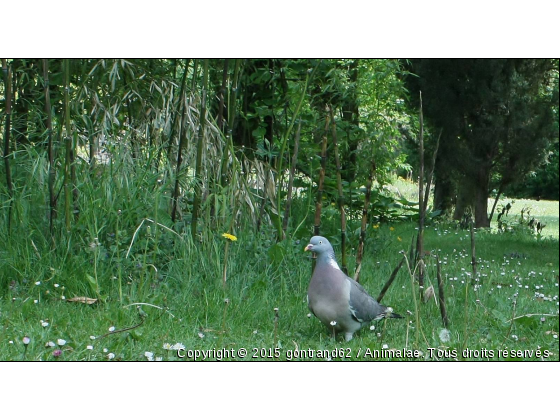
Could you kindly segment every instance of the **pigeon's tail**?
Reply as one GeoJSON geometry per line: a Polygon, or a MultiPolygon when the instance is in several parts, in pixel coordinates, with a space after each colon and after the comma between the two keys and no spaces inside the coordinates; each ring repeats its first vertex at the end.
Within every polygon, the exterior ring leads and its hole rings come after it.
{"type": "Polygon", "coordinates": [[[383,312],[382,312],[372,320],[376,321],[387,318],[402,318],[404,317],[399,314],[394,312],[393,313],[392,308],[381,307],[383,308],[383,312]]]}

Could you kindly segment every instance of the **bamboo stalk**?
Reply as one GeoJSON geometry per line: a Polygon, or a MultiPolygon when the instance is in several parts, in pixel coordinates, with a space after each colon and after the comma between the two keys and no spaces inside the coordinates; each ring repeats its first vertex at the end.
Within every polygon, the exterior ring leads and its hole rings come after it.
{"type": "Polygon", "coordinates": [[[191,225],[191,232],[193,240],[196,239],[199,209],[201,204],[202,186],[201,174],[202,170],[202,159],[204,139],[204,134],[206,119],[206,107],[208,79],[208,59],[205,59],[203,66],[203,78],[202,97],[200,117],[198,136],[196,163],[195,172],[195,185],[193,209],[191,225]]]}
{"type": "Polygon", "coordinates": [[[330,119],[331,121],[332,138],[334,149],[338,194],[338,204],[341,220],[341,248],[342,252],[341,259],[342,271],[346,274],[348,274],[346,251],[346,215],[344,207],[344,196],[342,184],[340,159],[337,140],[336,123],[333,111],[332,106],[329,106],[330,119]]]}
{"type": "MultiPolygon", "coordinates": [[[[180,174],[182,162],[182,152],[185,148],[186,139],[185,118],[186,108],[187,106],[184,92],[185,88],[186,77],[188,72],[188,68],[189,60],[185,60],[185,68],[181,84],[179,103],[181,108],[181,114],[179,122],[179,143],[177,153],[177,157],[175,175],[175,184],[172,196],[172,221],[175,222],[177,217],[177,212],[180,188],[180,174]]],[[[170,138],[170,144],[172,143],[171,136],[170,138]]],[[[173,130],[174,123],[172,127],[173,130]]]]}
{"type": "Polygon", "coordinates": [[[186,99],[183,95],[180,100],[181,106],[181,113],[179,135],[179,143],[177,153],[177,157],[175,175],[175,183],[174,190],[172,196],[172,222],[176,222],[178,203],[179,199],[180,185],[180,174],[182,162],[182,153],[186,139],[185,119],[186,107],[186,99]]]}
{"type": "MultiPolygon", "coordinates": [[[[173,112],[171,116],[170,131],[167,148],[167,156],[169,160],[171,156],[171,151],[173,143],[173,139],[176,123],[176,118],[177,112],[173,112]]],[[[182,100],[183,102],[186,81],[189,65],[190,60],[186,58],[185,63],[185,67],[181,82],[181,85],[179,95],[179,105],[183,104],[182,100]]],[[[158,160],[159,162],[159,155],[158,160]]]]}
{"type": "Polygon", "coordinates": [[[419,171],[419,220],[418,243],[417,249],[418,255],[418,273],[419,287],[422,289],[424,285],[423,244],[425,209],[423,198],[424,168],[424,155],[423,132],[423,122],[422,99],[422,95],[420,91],[419,95],[420,99],[420,118],[419,116],[420,124],[419,149],[420,164],[419,171]]]}
{"type": "Polygon", "coordinates": [[[49,230],[52,237],[54,228],[54,218],[56,218],[56,197],[54,191],[55,171],[52,132],[52,116],[50,96],[50,85],[48,69],[49,69],[49,64],[48,59],[43,59],[43,75],[44,83],[45,105],[46,118],[47,136],[48,164],[48,180],[49,202],[49,230]]]}
{"type": "Polygon", "coordinates": [[[319,235],[320,231],[320,225],[322,206],[322,200],[327,156],[327,135],[329,124],[329,116],[328,113],[325,117],[325,127],[323,136],[322,140],[321,159],[321,166],[319,176],[319,180],[317,193],[316,198],[316,207],[314,221],[314,236],[319,235]]]}
{"type": "Polygon", "coordinates": [[[64,176],[65,211],[65,226],[68,233],[70,231],[71,217],[71,192],[70,194],[71,172],[70,168],[72,156],[72,142],[70,116],[69,91],[69,76],[70,70],[69,59],[64,59],[64,75],[65,79],[64,96],[64,108],[65,130],[65,153],[64,176]]]}
{"type": "Polygon", "coordinates": [[[224,59],[224,65],[222,75],[222,84],[219,93],[219,104],[217,122],[218,127],[223,133],[223,125],[224,105],[225,107],[224,99],[227,86],[228,75],[228,71],[229,59],[224,59]]]}
{"type": "Polygon", "coordinates": [[[196,90],[196,83],[198,75],[198,68],[199,60],[197,59],[195,59],[193,63],[193,73],[191,83],[191,90],[194,91],[196,90]]]}
{"type": "Polygon", "coordinates": [[[444,292],[444,286],[441,274],[441,269],[438,255],[436,255],[437,276],[438,294],[439,306],[443,324],[444,328],[448,328],[449,323],[446,310],[444,292]]]}
{"type": "Polygon", "coordinates": [[[4,146],[3,157],[6,175],[6,183],[8,191],[9,199],[8,224],[8,232],[10,232],[11,224],[11,218],[13,205],[13,184],[11,175],[10,158],[10,141],[11,125],[12,79],[11,72],[7,64],[7,60],[2,58],[2,66],[5,88],[5,111],[6,117],[4,137],[4,146]]]}
{"type": "Polygon", "coordinates": [[[226,175],[229,158],[229,147],[233,144],[232,135],[233,126],[234,126],[238,86],[241,72],[241,59],[236,59],[233,77],[233,84],[231,89],[229,89],[228,96],[227,115],[228,113],[227,125],[228,127],[227,144],[223,151],[220,173],[220,186],[223,187],[226,185],[227,179],[226,175]]]}
{"type": "Polygon", "coordinates": [[[295,137],[294,151],[293,153],[289,176],[288,189],[287,193],[286,204],[284,212],[283,225],[283,232],[284,238],[287,231],[290,212],[292,201],[292,197],[293,183],[295,171],[297,163],[298,154],[300,138],[301,124],[300,120],[298,127],[295,137]]]}
{"type": "Polygon", "coordinates": [[[380,293],[377,298],[377,302],[380,303],[385,294],[393,282],[397,275],[405,260],[404,256],[399,263],[392,272],[390,277],[383,287],[380,293]]]}
{"type": "MultiPolygon", "coordinates": [[[[130,132],[130,143],[132,156],[133,160],[136,160],[138,156],[137,151],[138,146],[136,140],[135,130],[131,130],[134,122],[131,107],[130,96],[126,94],[126,100],[125,100],[127,120],[128,125],[130,132]]],[[[127,73],[123,65],[122,73],[123,77],[124,90],[128,89],[128,84],[126,74],[127,73]]]]}
{"type": "Polygon", "coordinates": [[[307,88],[311,77],[309,72],[307,72],[304,87],[289,125],[283,136],[282,144],[279,156],[278,156],[276,172],[278,177],[277,182],[278,189],[277,196],[277,208],[278,212],[276,222],[277,239],[282,241],[282,225],[280,213],[281,203],[281,197],[280,190],[282,187],[282,180],[283,176],[282,169],[283,159],[288,140],[296,120],[298,117],[301,110],[302,104],[307,92],[307,88]]]}
{"type": "Polygon", "coordinates": [[[76,155],[77,137],[78,133],[74,132],[71,137],[70,162],[70,169],[72,188],[72,194],[73,210],[74,218],[76,221],[79,217],[80,212],[79,207],[79,193],[75,161],[76,155]]]}

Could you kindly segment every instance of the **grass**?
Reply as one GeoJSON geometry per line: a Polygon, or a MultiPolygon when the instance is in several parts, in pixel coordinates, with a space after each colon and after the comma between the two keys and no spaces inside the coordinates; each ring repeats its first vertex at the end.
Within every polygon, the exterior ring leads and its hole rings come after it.
{"type": "MultiPolygon", "coordinates": [[[[139,229],[131,250],[132,264],[122,259],[131,243],[122,243],[115,249],[115,239],[77,245],[60,243],[58,252],[47,252],[25,236],[5,241],[3,276],[9,275],[12,283],[0,298],[0,360],[189,360],[206,358],[212,360],[359,360],[403,360],[387,352],[370,357],[374,350],[413,349],[421,350],[420,360],[446,359],[469,360],[517,360],[510,351],[525,351],[522,360],[558,360],[558,239],[540,238],[519,233],[476,232],[476,243],[480,282],[471,286],[470,243],[469,234],[443,222],[427,226],[425,241],[431,256],[427,259],[427,286],[435,283],[435,254],[442,262],[448,315],[450,320],[449,332],[443,331],[439,310],[434,299],[421,304],[416,287],[404,266],[382,302],[405,317],[374,324],[374,331],[364,327],[349,344],[340,337],[333,338],[317,319],[308,316],[306,292],[311,270],[310,256],[302,252],[307,240],[289,240],[281,244],[281,262],[268,251],[274,243],[274,232],[264,232],[260,236],[239,232],[238,241],[230,243],[226,289],[222,287],[225,240],[219,233],[212,241],[195,246],[186,238],[179,239],[165,230],[145,224],[139,229]],[[101,298],[93,305],[66,302],[73,295],[101,298]],[[118,271],[121,271],[123,302],[119,301],[118,271]],[[60,250],[73,249],[73,256],[60,250]],[[28,345],[23,344],[24,337],[31,339],[28,345]],[[156,236],[160,247],[154,251],[156,236]],[[186,348],[178,352],[169,347],[186,348]],[[275,323],[275,307],[279,317],[275,323]]],[[[370,229],[361,279],[363,286],[375,297],[401,257],[398,251],[407,249],[415,229],[409,222],[370,229]]],[[[351,236],[351,246],[357,245],[351,236]]]]}
{"type": "MultiPolygon", "coordinates": [[[[439,309],[434,298],[423,304],[408,267],[403,267],[382,301],[405,317],[364,327],[349,344],[331,336],[330,331],[308,312],[306,294],[311,272],[311,259],[303,250],[311,234],[312,203],[301,197],[293,203],[293,222],[301,227],[294,236],[276,245],[275,232],[264,223],[261,233],[255,235],[253,226],[238,225],[235,242],[227,242],[220,227],[207,227],[195,244],[189,232],[178,235],[163,226],[171,226],[167,210],[169,182],[143,167],[127,167],[117,161],[104,172],[81,171],[80,218],[73,222],[73,234],[59,234],[51,247],[44,220],[47,210],[44,183],[45,174],[32,168],[20,168],[14,205],[14,225],[9,235],[3,222],[0,227],[0,360],[191,360],[195,359],[254,360],[403,360],[401,356],[385,352],[371,357],[373,351],[400,349],[419,350],[413,359],[514,360],[508,350],[527,351],[522,360],[558,360],[558,249],[558,202],[516,200],[507,218],[508,229],[501,233],[495,228],[476,232],[476,252],[480,279],[472,285],[469,235],[450,222],[429,221],[425,235],[427,287],[436,284],[435,257],[441,259],[450,329],[443,332],[439,309]],[[531,207],[531,214],[548,225],[537,237],[519,221],[522,209],[531,207]],[[69,301],[74,297],[86,297],[97,300],[93,305],[69,301]],[[223,286],[224,266],[227,255],[227,283],[223,286]]],[[[360,280],[375,298],[412,241],[416,226],[409,222],[370,225],[360,280]]],[[[334,206],[324,207],[322,229],[340,255],[337,211],[334,206]]],[[[349,270],[353,274],[359,222],[349,221],[349,270]]],[[[415,184],[397,180],[395,186],[410,200],[414,200],[415,184]]],[[[1,215],[6,221],[7,203],[3,202],[1,215]]],[[[226,216],[221,223],[230,226],[226,216]]]]}

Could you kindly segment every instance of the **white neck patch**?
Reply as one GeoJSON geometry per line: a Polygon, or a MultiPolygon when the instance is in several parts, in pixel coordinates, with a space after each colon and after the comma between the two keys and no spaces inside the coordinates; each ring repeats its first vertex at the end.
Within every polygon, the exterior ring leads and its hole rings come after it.
{"type": "Polygon", "coordinates": [[[330,259],[328,261],[331,266],[339,270],[340,270],[340,268],[336,261],[332,258],[328,258],[330,259]]]}

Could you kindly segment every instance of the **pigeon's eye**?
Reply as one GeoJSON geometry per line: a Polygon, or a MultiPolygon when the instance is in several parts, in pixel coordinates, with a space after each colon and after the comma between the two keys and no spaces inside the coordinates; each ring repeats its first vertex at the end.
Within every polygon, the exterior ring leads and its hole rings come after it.
{"type": "Polygon", "coordinates": [[[319,244],[322,244],[322,241],[319,241],[319,244]]]}

